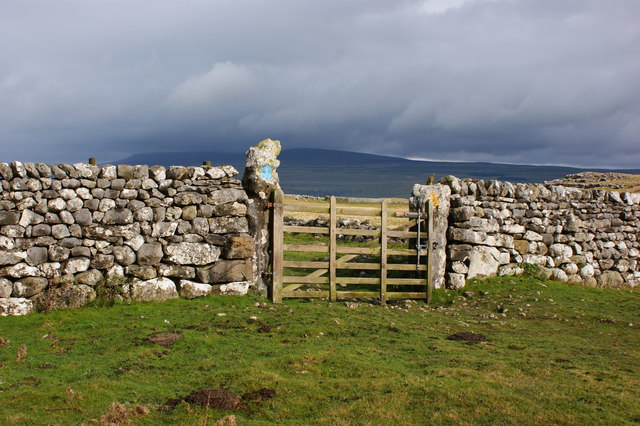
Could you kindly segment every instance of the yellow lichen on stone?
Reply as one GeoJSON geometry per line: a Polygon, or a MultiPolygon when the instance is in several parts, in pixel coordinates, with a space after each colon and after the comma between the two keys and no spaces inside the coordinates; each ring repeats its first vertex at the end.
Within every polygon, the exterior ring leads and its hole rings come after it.
{"type": "Polygon", "coordinates": [[[432,194],[429,194],[429,198],[430,198],[434,207],[437,207],[440,203],[440,201],[438,195],[434,193],[430,193],[432,194]]]}
{"type": "Polygon", "coordinates": [[[267,148],[273,150],[275,156],[279,155],[281,151],[281,145],[279,140],[272,140],[268,138],[263,140],[257,144],[257,148],[264,149],[262,148],[267,148]]]}

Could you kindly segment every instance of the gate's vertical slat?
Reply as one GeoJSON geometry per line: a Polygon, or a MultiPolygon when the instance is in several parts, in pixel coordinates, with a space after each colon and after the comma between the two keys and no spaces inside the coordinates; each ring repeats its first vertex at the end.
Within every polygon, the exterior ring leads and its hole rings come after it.
{"type": "Polygon", "coordinates": [[[330,243],[329,256],[329,270],[330,292],[330,301],[334,301],[337,299],[336,288],[336,235],[337,213],[335,196],[331,196],[330,201],[330,238],[329,245],[330,243]]]}
{"type": "Polygon", "coordinates": [[[387,217],[387,204],[385,199],[381,203],[381,227],[380,242],[381,246],[380,259],[380,298],[382,304],[386,303],[387,299],[387,242],[388,238],[387,217]]]}
{"type": "Polygon", "coordinates": [[[428,216],[427,221],[428,234],[427,261],[427,303],[431,303],[434,285],[433,280],[433,212],[433,201],[428,198],[427,209],[428,216]]]}
{"type": "Polygon", "coordinates": [[[273,227],[272,274],[273,272],[272,281],[272,303],[282,303],[283,269],[283,211],[284,195],[282,190],[278,188],[274,191],[273,204],[273,227]]]}

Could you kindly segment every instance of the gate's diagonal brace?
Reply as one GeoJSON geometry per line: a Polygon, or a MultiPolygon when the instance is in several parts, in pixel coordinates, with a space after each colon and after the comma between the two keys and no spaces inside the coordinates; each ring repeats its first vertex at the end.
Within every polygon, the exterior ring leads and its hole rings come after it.
{"type": "MultiPolygon", "coordinates": [[[[336,265],[343,265],[354,258],[358,257],[358,255],[346,255],[336,260],[336,265]]],[[[318,269],[307,275],[306,277],[319,277],[325,274],[330,270],[327,269],[318,269]]],[[[306,284],[291,284],[283,289],[287,291],[293,291],[306,284]]]]}

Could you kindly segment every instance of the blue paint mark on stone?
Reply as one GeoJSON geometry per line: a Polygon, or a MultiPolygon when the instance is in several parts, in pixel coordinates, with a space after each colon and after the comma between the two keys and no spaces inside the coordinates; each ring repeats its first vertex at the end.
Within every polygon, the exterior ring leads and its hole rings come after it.
{"type": "Polygon", "coordinates": [[[273,174],[273,166],[267,165],[265,166],[261,166],[259,174],[260,178],[266,181],[270,181],[273,177],[272,172],[273,174]]]}

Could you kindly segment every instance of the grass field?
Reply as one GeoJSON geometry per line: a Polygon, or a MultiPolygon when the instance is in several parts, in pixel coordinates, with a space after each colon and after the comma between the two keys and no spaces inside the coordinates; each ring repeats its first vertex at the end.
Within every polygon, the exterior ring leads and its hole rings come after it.
{"type": "Polygon", "coordinates": [[[212,424],[226,415],[235,415],[238,425],[295,424],[627,424],[640,423],[640,293],[636,290],[591,289],[532,279],[497,278],[469,284],[465,293],[437,291],[433,307],[420,302],[402,302],[385,306],[372,304],[293,300],[274,306],[257,297],[211,296],[195,300],[94,307],[17,317],[0,318],[0,416],[3,424],[102,424],[130,419],[134,424],[212,424]],[[183,401],[192,391],[204,388],[223,388],[245,398],[231,410],[209,409],[183,401]],[[167,347],[154,344],[147,338],[158,333],[178,334],[183,337],[167,347]],[[462,332],[475,334],[457,335],[478,344],[448,338],[462,332]]]}

